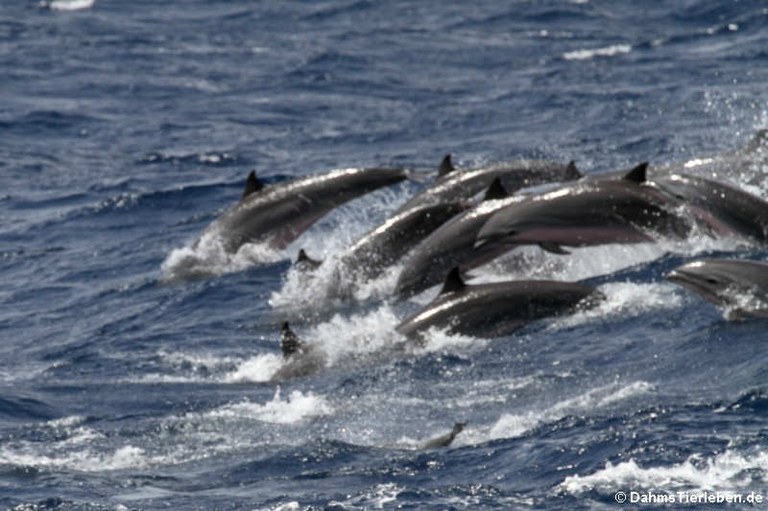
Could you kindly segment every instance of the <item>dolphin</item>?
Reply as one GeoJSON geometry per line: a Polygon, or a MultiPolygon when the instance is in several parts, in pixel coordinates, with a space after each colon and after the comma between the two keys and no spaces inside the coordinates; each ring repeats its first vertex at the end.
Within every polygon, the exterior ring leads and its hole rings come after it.
{"type": "Polygon", "coordinates": [[[498,163],[481,168],[462,170],[454,170],[448,154],[441,164],[438,177],[433,185],[411,198],[397,210],[396,214],[420,205],[460,200],[468,200],[489,187],[496,177],[500,178],[504,186],[510,193],[522,188],[552,182],[578,179],[582,176],[573,162],[565,164],[544,160],[518,160],[498,163]]]}
{"type": "Polygon", "coordinates": [[[759,186],[764,185],[766,176],[765,167],[768,163],[768,130],[760,129],[741,147],[715,155],[692,158],[684,162],[658,166],[653,169],[651,176],[656,177],[676,173],[684,173],[709,179],[720,180],[725,176],[736,179],[742,183],[759,186]]]}
{"type": "Polygon", "coordinates": [[[463,431],[466,425],[466,422],[456,422],[449,433],[431,439],[424,443],[420,448],[422,450],[429,450],[444,447],[448,447],[455,439],[458,434],[463,431]]]}
{"type": "Polygon", "coordinates": [[[525,244],[536,244],[552,253],[567,253],[563,246],[581,247],[612,243],[636,243],[653,241],[651,234],[680,238],[685,237],[692,227],[688,220],[674,211],[682,202],[666,192],[646,183],[644,171],[648,164],[642,164],[621,180],[603,180],[565,188],[534,197],[529,200],[511,204],[495,212],[486,222],[478,233],[475,248],[489,249],[495,246],[506,245],[510,248],[525,244]]]}
{"type": "Polygon", "coordinates": [[[270,379],[271,382],[278,382],[299,377],[307,376],[316,372],[326,365],[326,356],[320,349],[313,345],[308,345],[300,339],[291,329],[288,322],[284,322],[281,329],[280,346],[284,361],[283,365],[270,379]]]}
{"type": "Polygon", "coordinates": [[[666,275],[667,279],[699,295],[706,300],[725,309],[728,317],[734,319],[757,317],[763,318],[768,317],[768,264],[756,261],[720,259],[700,259],[680,266],[666,275]]]}
{"type": "Polygon", "coordinates": [[[451,218],[467,209],[467,205],[461,201],[417,205],[394,215],[381,225],[369,232],[347,249],[340,261],[340,271],[353,272],[359,278],[369,280],[380,277],[385,269],[396,263],[423,239],[451,218]]]}
{"type": "Polygon", "coordinates": [[[451,270],[438,297],[414,315],[406,319],[395,328],[397,332],[409,338],[421,338],[426,330],[432,327],[446,329],[449,333],[485,337],[499,337],[507,335],[535,320],[563,313],[579,306],[589,307],[596,304],[602,295],[589,286],[576,283],[549,281],[518,281],[473,285],[467,285],[460,276],[459,267],[451,270]]]}
{"type": "Polygon", "coordinates": [[[338,170],[302,177],[268,186],[256,178],[255,171],[249,174],[241,200],[222,214],[207,227],[202,236],[213,234],[220,236],[226,252],[234,253],[244,244],[256,241],[268,241],[274,248],[282,248],[295,239],[319,219],[339,205],[382,187],[397,183],[407,178],[407,170],[400,168],[355,168],[338,170]]]}
{"type": "Polygon", "coordinates": [[[654,179],[656,185],[686,203],[688,209],[700,223],[704,224],[714,233],[720,235],[737,235],[761,243],[768,241],[768,202],[743,190],[718,181],[685,174],[674,174],[654,179]]]}

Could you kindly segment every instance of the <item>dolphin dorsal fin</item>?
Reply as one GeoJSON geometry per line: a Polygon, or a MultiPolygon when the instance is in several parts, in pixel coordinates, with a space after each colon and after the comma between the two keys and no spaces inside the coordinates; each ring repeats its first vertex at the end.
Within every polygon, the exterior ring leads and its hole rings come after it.
{"type": "Polygon", "coordinates": [[[500,177],[497,176],[489,186],[484,196],[483,201],[503,199],[509,196],[509,194],[506,189],[503,185],[501,181],[500,177]]]}
{"type": "Polygon", "coordinates": [[[628,173],[624,175],[622,179],[626,181],[633,182],[639,184],[646,182],[646,177],[648,165],[648,162],[644,162],[631,169],[628,173]]]}
{"type": "Polygon", "coordinates": [[[298,263],[310,261],[312,260],[307,254],[305,250],[301,248],[298,253],[297,258],[295,262],[298,263]]]}
{"type": "Polygon", "coordinates": [[[574,179],[578,179],[584,177],[584,176],[578,169],[576,165],[574,160],[571,160],[568,164],[566,168],[566,175],[574,179]]]}
{"type": "Polygon", "coordinates": [[[302,247],[298,253],[294,265],[303,266],[309,269],[314,269],[318,267],[322,264],[323,260],[316,260],[310,257],[302,247]]]}
{"type": "Polygon", "coordinates": [[[446,175],[455,170],[455,168],[452,163],[451,154],[446,154],[440,164],[438,170],[438,177],[446,175]]]}
{"type": "Polygon", "coordinates": [[[303,344],[291,329],[287,321],[282,324],[280,341],[281,349],[284,358],[288,358],[295,353],[303,349],[303,344]]]}
{"type": "Polygon", "coordinates": [[[461,277],[459,267],[454,267],[448,274],[445,280],[443,287],[440,292],[441,295],[446,293],[455,292],[460,292],[466,288],[466,284],[461,277]]]}
{"type": "Polygon", "coordinates": [[[256,176],[255,171],[251,171],[246,180],[245,186],[242,198],[244,199],[250,195],[259,191],[263,189],[264,185],[256,176]]]}

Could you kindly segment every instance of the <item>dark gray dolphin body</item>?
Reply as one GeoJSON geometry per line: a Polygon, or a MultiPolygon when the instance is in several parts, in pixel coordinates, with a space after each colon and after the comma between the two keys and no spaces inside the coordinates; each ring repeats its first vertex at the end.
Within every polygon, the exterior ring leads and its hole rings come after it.
{"type": "Polygon", "coordinates": [[[552,182],[567,181],[577,179],[582,176],[573,163],[565,164],[544,160],[521,160],[499,163],[480,168],[463,170],[446,169],[444,159],[440,173],[434,184],[409,200],[398,209],[398,213],[420,205],[462,200],[468,200],[487,189],[492,182],[498,177],[507,191],[511,193],[522,188],[552,182]]]}
{"type": "Polygon", "coordinates": [[[350,247],[340,259],[340,271],[354,273],[356,278],[368,280],[379,277],[388,267],[396,263],[423,239],[451,218],[467,209],[462,202],[453,202],[418,205],[396,214],[381,225],[368,233],[350,247]]]}
{"type": "Polygon", "coordinates": [[[288,323],[284,322],[281,331],[280,345],[284,361],[283,366],[271,377],[270,382],[278,382],[299,377],[307,376],[316,372],[326,365],[326,357],[318,348],[312,345],[308,345],[299,339],[291,329],[288,323]]]}
{"type": "Polygon", "coordinates": [[[218,217],[202,234],[215,233],[222,238],[224,249],[234,254],[243,244],[256,241],[268,241],[273,247],[282,248],[295,239],[315,222],[336,207],[346,202],[382,187],[394,184],[407,178],[407,170],[398,168],[370,168],[366,169],[345,169],[297,178],[293,180],[268,186],[261,184],[252,173],[249,177],[242,200],[218,217]]]}
{"type": "Polygon", "coordinates": [[[657,178],[653,181],[661,188],[685,202],[689,210],[699,222],[707,226],[715,235],[736,235],[748,238],[761,243],[768,241],[768,202],[747,192],[724,183],[700,177],[673,174],[669,176],[657,178]]]}
{"type": "Polygon", "coordinates": [[[681,203],[670,195],[652,186],[625,179],[592,182],[545,194],[523,202],[512,204],[494,213],[482,227],[477,236],[476,247],[488,248],[505,244],[511,247],[527,244],[537,244],[548,250],[559,253],[566,253],[561,246],[581,247],[612,243],[635,243],[653,241],[649,231],[663,236],[684,237],[690,232],[691,224],[673,210],[681,203]]]}
{"type": "Polygon", "coordinates": [[[402,335],[419,338],[430,327],[445,329],[450,333],[486,337],[497,337],[506,335],[535,320],[563,313],[573,309],[578,305],[589,306],[596,302],[602,295],[590,287],[576,283],[549,281],[519,281],[474,285],[466,285],[460,277],[458,268],[454,268],[449,274],[439,296],[419,312],[403,321],[396,329],[402,335]]]}
{"type": "Polygon", "coordinates": [[[729,316],[734,319],[752,317],[768,317],[768,264],[761,262],[742,260],[714,259],[700,259],[681,266],[666,275],[667,279],[699,295],[706,300],[725,309],[729,316]]]}
{"type": "Polygon", "coordinates": [[[466,425],[466,422],[456,422],[449,433],[431,439],[424,443],[420,448],[423,450],[435,449],[450,446],[458,434],[462,432],[466,425]]]}
{"type": "Polygon", "coordinates": [[[465,271],[501,254],[508,250],[506,246],[482,252],[475,250],[474,246],[477,233],[491,215],[507,205],[524,200],[523,196],[488,200],[469,210],[459,214],[441,226],[421,241],[408,257],[399,275],[395,288],[395,295],[401,299],[408,298],[442,282],[451,268],[458,266],[465,271]]]}

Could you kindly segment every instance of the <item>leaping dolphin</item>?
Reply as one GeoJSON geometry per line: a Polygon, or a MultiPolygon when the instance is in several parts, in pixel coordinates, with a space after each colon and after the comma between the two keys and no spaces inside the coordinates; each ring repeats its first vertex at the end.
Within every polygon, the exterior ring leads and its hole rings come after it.
{"type": "Polygon", "coordinates": [[[698,220],[717,235],[738,235],[762,243],[768,241],[768,202],[743,190],[718,181],[684,174],[674,174],[669,176],[657,178],[653,181],[660,187],[684,201],[689,210],[698,220]]]}
{"type": "Polygon", "coordinates": [[[473,285],[467,285],[461,277],[457,267],[449,273],[439,296],[421,310],[398,325],[395,330],[406,337],[419,338],[431,327],[445,329],[450,333],[486,337],[498,337],[507,335],[535,320],[564,313],[581,305],[585,307],[595,305],[602,295],[591,287],[576,283],[549,281],[518,281],[473,285]]]}
{"type": "Polygon", "coordinates": [[[261,182],[252,171],[248,177],[243,195],[240,201],[221,215],[204,230],[203,236],[214,234],[221,238],[223,246],[227,252],[234,253],[244,244],[256,241],[268,241],[273,247],[282,248],[295,239],[319,219],[341,204],[382,187],[397,183],[407,178],[407,170],[400,168],[357,168],[338,170],[307,176],[268,186],[261,182]]]}
{"type": "Polygon", "coordinates": [[[700,259],[681,266],[667,274],[666,278],[725,310],[729,318],[736,319],[752,317],[768,318],[768,264],[756,261],[720,259],[700,259]]]}
{"type": "Polygon", "coordinates": [[[557,253],[567,253],[563,246],[579,247],[613,243],[635,243],[653,241],[650,233],[679,238],[684,237],[691,231],[691,225],[683,216],[676,214],[674,209],[682,203],[671,195],[645,183],[645,163],[631,172],[625,179],[599,181],[565,188],[510,205],[494,213],[478,232],[475,248],[489,249],[494,246],[505,245],[512,247],[527,244],[536,244],[549,251],[557,253]]]}

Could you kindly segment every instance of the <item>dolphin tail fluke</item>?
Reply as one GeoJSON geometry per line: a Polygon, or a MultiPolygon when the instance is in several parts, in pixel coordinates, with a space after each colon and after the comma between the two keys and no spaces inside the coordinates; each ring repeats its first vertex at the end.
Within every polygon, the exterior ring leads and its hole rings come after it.
{"type": "Polygon", "coordinates": [[[295,353],[300,351],[303,349],[304,345],[291,329],[287,321],[282,324],[280,341],[281,349],[284,358],[288,358],[295,353]]]}
{"type": "Polygon", "coordinates": [[[242,199],[244,199],[250,195],[259,191],[264,188],[264,184],[256,176],[255,171],[251,171],[247,177],[243,194],[242,199]]]}
{"type": "Polygon", "coordinates": [[[446,154],[440,164],[438,168],[438,178],[445,175],[455,170],[455,168],[452,163],[451,154],[446,154]]]}

